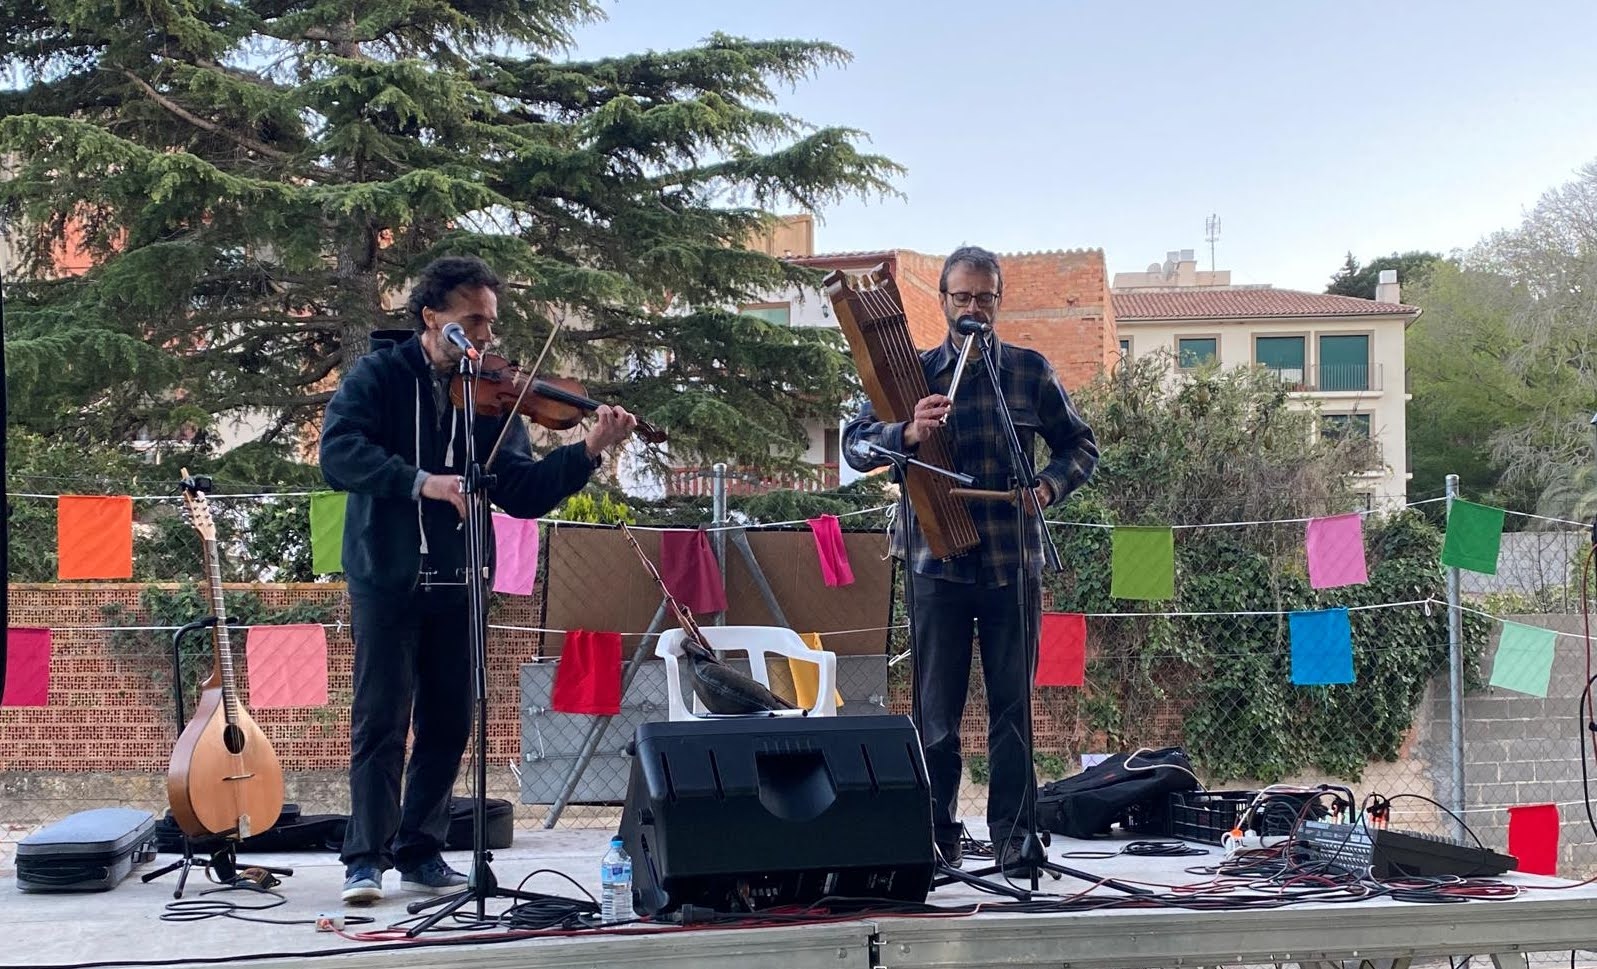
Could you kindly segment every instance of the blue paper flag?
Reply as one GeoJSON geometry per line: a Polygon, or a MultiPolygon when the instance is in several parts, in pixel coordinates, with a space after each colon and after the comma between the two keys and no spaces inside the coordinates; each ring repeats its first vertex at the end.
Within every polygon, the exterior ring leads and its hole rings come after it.
{"type": "Polygon", "coordinates": [[[1297,686],[1354,683],[1354,672],[1349,615],[1346,607],[1322,610],[1294,612],[1289,615],[1291,646],[1291,682],[1297,686]]]}

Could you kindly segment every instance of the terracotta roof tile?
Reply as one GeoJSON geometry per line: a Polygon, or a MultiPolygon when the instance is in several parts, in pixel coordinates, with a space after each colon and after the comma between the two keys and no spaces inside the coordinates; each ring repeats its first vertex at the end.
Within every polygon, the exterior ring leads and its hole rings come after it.
{"type": "Polygon", "coordinates": [[[1246,289],[1207,289],[1155,292],[1115,291],[1112,296],[1116,319],[1120,321],[1153,320],[1240,319],[1282,317],[1328,317],[1394,315],[1418,315],[1420,308],[1403,304],[1384,303],[1352,297],[1268,288],[1246,289]]]}

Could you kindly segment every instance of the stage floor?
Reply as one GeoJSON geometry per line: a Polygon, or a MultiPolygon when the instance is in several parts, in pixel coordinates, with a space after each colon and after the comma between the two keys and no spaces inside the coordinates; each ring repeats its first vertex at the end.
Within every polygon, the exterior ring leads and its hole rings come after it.
{"type": "MultiPolygon", "coordinates": [[[[140,867],[112,892],[70,895],[24,894],[16,890],[14,874],[0,878],[0,910],[4,926],[0,967],[146,963],[166,960],[247,962],[251,966],[305,967],[331,954],[338,966],[499,966],[787,969],[896,967],[1068,966],[1072,969],[1277,963],[1311,964],[1346,959],[1403,961],[1466,955],[1495,956],[1498,964],[1522,964],[1526,952],[1569,950],[1597,947],[1597,887],[1540,878],[1506,875],[1505,881],[1546,887],[1508,901],[1437,905],[1374,900],[1334,904],[1314,903],[1265,911],[1120,910],[1062,914],[985,913],[959,918],[875,917],[799,926],[626,936],[588,932],[579,937],[433,946],[387,946],[343,939],[305,926],[268,925],[222,918],[186,923],[160,920],[177,882],[175,873],[144,885],[139,876],[171,860],[167,855],[140,867]]],[[[373,916],[375,929],[409,917],[403,908],[417,897],[397,891],[397,874],[388,873],[389,898],[365,909],[347,908],[338,899],[343,870],[332,854],[247,856],[243,862],[294,868],[279,890],[288,901],[261,916],[292,921],[340,911],[373,916]]],[[[598,830],[519,831],[513,847],[496,852],[495,873],[510,887],[540,868],[564,872],[597,896],[597,871],[608,833],[598,830]]],[[[1218,848],[1208,858],[1119,858],[1061,862],[1095,875],[1173,885],[1203,880],[1183,869],[1219,859],[1218,848]]],[[[927,901],[941,906],[995,898],[960,885],[936,890],[927,901]]],[[[567,896],[577,893],[564,879],[542,873],[527,883],[527,890],[567,896]]],[[[1116,849],[1115,841],[1078,842],[1055,838],[1051,852],[1116,849]]],[[[1071,896],[1091,886],[1070,878],[1044,881],[1043,891],[1071,896]]],[[[196,899],[209,884],[198,869],[184,898],[196,899]]],[[[470,854],[450,853],[450,861],[464,870],[470,854]]],[[[230,891],[227,900],[248,902],[251,897],[230,891]]]]}

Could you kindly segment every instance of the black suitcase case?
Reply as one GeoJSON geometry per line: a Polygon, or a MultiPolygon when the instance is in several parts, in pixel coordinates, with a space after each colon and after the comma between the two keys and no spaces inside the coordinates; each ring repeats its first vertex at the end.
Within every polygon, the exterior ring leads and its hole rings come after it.
{"type": "Polygon", "coordinates": [[[151,812],[125,808],[104,808],[78,812],[29,836],[18,844],[16,857],[18,890],[32,893],[110,890],[130,873],[134,864],[154,858],[156,818],[151,812]]]}
{"type": "MultiPolygon", "coordinates": [[[[485,805],[486,815],[487,846],[491,849],[504,849],[512,846],[515,828],[514,808],[511,803],[502,799],[488,798],[485,805]]],[[[452,797],[451,802],[451,821],[446,838],[445,848],[449,850],[473,850],[473,799],[464,797],[452,797]]]]}

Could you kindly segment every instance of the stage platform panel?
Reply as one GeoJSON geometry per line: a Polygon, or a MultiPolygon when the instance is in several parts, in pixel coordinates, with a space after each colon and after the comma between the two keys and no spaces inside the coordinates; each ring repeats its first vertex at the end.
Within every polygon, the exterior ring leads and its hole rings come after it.
{"type": "MultiPolygon", "coordinates": [[[[176,883],[175,873],[144,885],[138,877],[171,859],[164,854],[109,892],[71,895],[20,894],[12,874],[0,879],[0,911],[7,926],[0,967],[192,960],[195,966],[247,958],[245,965],[274,967],[333,966],[542,967],[603,966],[680,969],[861,969],[903,967],[1069,966],[1073,969],[1334,962],[1342,959],[1420,961],[1465,955],[1496,956],[1500,965],[1523,964],[1523,953],[1562,951],[1597,948],[1597,885],[1545,890],[1568,882],[1529,876],[1505,875],[1504,881],[1542,887],[1513,900],[1440,905],[1374,900],[1334,904],[1312,903],[1265,911],[1112,910],[1064,914],[984,913],[965,918],[862,918],[812,925],[626,936],[597,932],[576,937],[409,948],[351,941],[304,926],[268,925],[222,918],[186,923],[160,920],[176,883]]],[[[404,906],[418,896],[397,891],[398,874],[388,873],[389,898],[361,910],[341,905],[342,867],[331,853],[247,856],[241,862],[294,868],[279,890],[288,902],[261,915],[289,921],[339,911],[373,916],[377,928],[408,917],[404,906]]],[[[514,846],[495,853],[494,870],[511,887],[541,868],[563,872],[598,895],[598,864],[609,833],[602,830],[518,831],[514,846]]],[[[1183,869],[1206,863],[1204,856],[1064,860],[1062,852],[1114,849],[1125,842],[1053,840],[1051,858],[1090,874],[1168,886],[1202,880],[1183,869]]],[[[1118,893],[1070,877],[1044,880],[1044,890],[1066,897],[1087,890],[1106,898],[1118,893]]],[[[936,890],[927,901],[941,905],[998,900],[962,885],[936,890]]],[[[557,875],[539,874],[526,884],[527,890],[569,896],[577,891],[557,875]]],[[[185,897],[193,900],[207,884],[197,869],[185,897]]],[[[469,852],[447,855],[456,868],[466,868],[469,852]]],[[[232,901],[250,901],[234,891],[222,896],[232,901]]]]}

